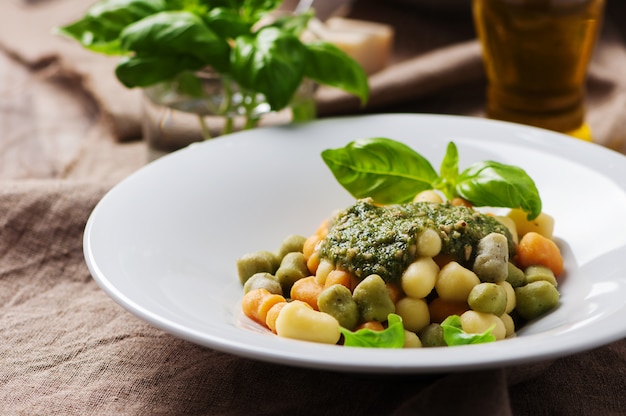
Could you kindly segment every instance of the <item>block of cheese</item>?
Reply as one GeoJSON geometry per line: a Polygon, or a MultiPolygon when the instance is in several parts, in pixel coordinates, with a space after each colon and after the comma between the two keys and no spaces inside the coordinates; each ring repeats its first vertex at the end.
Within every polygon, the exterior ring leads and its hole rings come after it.
{"type": "Polygon", "coordinates": [[[315,34],[323,39],[334,44],[361,64],[367,74],[371,74],[380,70],[388,65],[393,47],[394,31],[390,25],[340,17],[332,17],[323,24],[315,26],[315,34]]]}

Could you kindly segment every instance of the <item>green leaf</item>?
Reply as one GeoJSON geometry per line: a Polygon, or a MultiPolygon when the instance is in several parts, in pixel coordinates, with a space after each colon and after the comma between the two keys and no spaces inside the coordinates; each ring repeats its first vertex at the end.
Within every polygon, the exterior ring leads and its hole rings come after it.
{"type": "Polygon", "coordinates": [[[493,161],[484,161],[472,165],[462,172],[457,181],[456,190],[460,196],[477,206],[485,206],[515,208],[520,208],[526,212],[529,220],[535,218],[541,213],[542,207],[541,198],[534,182],[523,169],[493,161]]]}
{"type": "Polygon", "coordinates": [[[435,189],[442,191],[447,198],[451,199],[456,196],[456,185],[459,172],[458,171],[458,160],[459,162],[458,150],[456,146],[453,142],[449,142],[447,147],[446,154],[445,154],[440,167],[440,177],[434,184],[435,189]]]}
{"type": "Polygon", "coordinates": [[[404,144],[387,138],[371,138],[354,141],[342,148],[324,150],[321,155],[324,161],[328,166],[339,183],[355,197],[360,198],[371,197],[375,202],[383,204],[396,203],[403,203],[411,201],[417,193],[427,189],[431,189],[431,183],[437,179],[437,174],[429,162],[422,156],[404,144]]]}
{"type": "Polygon", "coordinates": [[[251,33],[252,24],[246,21],[234,10],[223,7],[219,7],[211,10],[204,18],[210,28],[221,37],[225,39],[234,39],[240,36],[246,35],[251,33]]]}
{"type": "Polygon", "coordinates": [[[441,324],[444,340],[448,346],[452,346],[474,344],[492,342],[496,340],[494,335],[491,332],[493,327],[480,334],[470,334],[463,331],[460,317],[457,315],[450,315],[441,324]]]}
{"type": "Polygon", "coordinates": [[[143,18],[166,9],[166,4],[164,0],[101,0],[90,7],[85,15],[79,20],[67,25],[57,28],[58,33],[75,39],[85,47],[95,52],[113,55],[123,54],[120,48],[119,36],[125,27],[143,18]]]}
{"type": "Polygon", "coordinates": [[[306,44],[307,52],[307,64],[305,70],[305,76],[314,80],[321,84],[341,89],[358,97],[363,105],[368,101],[370,92],[367,75],[361,66],[353,59],[336,46],[328,42],[320,41],[306,44]]]}
{"type": "Polygon", "coordinates": [[[169,57],[156,57],[150,56],[142,57],[136,56],[123,58],[117,66],[115,72],[118,79],[128,88],[137,87],[145,87],[157,83],[170,80],[182,72],[188,70],[199,70],[205,65],[196,59],[191,57],[182,56],[177,59],[172,59],[169,57]]]}
{"type": "Polygon", "coordinates": [[[262,93],[273,110],[279,110],[287,106],[303,79],[306,51],[304,46],[298,38],[275,27],[267,27],[258,31],[255,36],[244,36],[236,39],[231,60],[231,72],[235,81],[245,89],[262,93]]]}
{"type": "Polygon", "coordinates": [[[376,331],[369,329],[361,329],[354,332],[340,326],[340,330],[344,337],[344,346],[381,348],[401,348],[404,346],[405,336],[402,319],[399,315],[393,314],[388,314],[388,327],[381,331],[376,331]]]}
{"type": "MultiPolygon", "coordinates": [[[[220,7],[230,8],[234,10],[238,10],[243,7],[247,0],[194,0],[199,1],[205,3],[209,8],[213,8],[220,7]]],[[[177,0],[180,1],[189,1],[187,0],[177,0]]]]}
{"type": "Polygon", "coordinates": [[[243,0],[241,3],[240,9],[243,16],[251,22],[256,22],[268,13],[276,9],[284,0],[243,0]]]}
{"type": "Polygon", "coordinates": [[[141,87],[172,78],[182,71],[187,70],[198,70],[206,66],[211,66],[219,70],[224,70],[228,67],[229,45],[208,28],[200,18],[193,13],[182,11],[169,11],[154,14],[128,26],[120,35],[121,45],[122,50],[135,52],[133,56],[121,62],[116,71],[119,80],[127,87],[141,87]]]}
{"type": "Polygon", "coordinates": [[[132,51],[139,55],[144,54],[175,57],[184,55],[195,58],[221,71],[228,67],[229,54],[230,50],[228,44],[207,26],[200,17],[192,13],[184,11],[169,11],[155,14],[147,17],[127,27],[121,34],[121,47],[127,50],[132,51]]]}

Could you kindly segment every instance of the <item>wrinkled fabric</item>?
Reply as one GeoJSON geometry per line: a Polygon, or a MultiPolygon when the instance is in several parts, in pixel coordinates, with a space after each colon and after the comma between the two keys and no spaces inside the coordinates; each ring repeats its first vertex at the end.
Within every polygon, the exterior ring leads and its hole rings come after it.
{"type": "Polygon", "coordinates": [[[626,404],[623,394],[626,377],[626,340],[591,351],[552,361],[509,368],[430,375],[377,375],[337,373],[269,364],[214,351],[168,335],[132,315],[114,302],[91,279],[82,255],[82,232],[90,211],[110,187],[90,182],[51,180],[47,181],[6,181],[0,185],[0,349],[0,414],[47,415],[281,415],[365,415],[526,415],[621,414],[626,404]]]}
{"type": "MultiPolygon", "coordinates": [[[[110,188],[146,164],[146,148],[140,140],[141,98],[139,91],[123,89],[113,76],[114,60],[87,52],[52,33],[53,28],[83,15],[91,0],[10,0],[0,3],[0,415],[430,415],[626,415],[626,340],[561,358],[519,366],[438,374],[394,375],[351,374],[276,365],[215,351],[174,337],[137,318],[115,303],[92,279],[82,256],[83,230],[91,210],[110,188]]],[[[395,49],[391,66],[371,76],[372,98],[364,109],[352,96],[321,87],[316,98],[321,116],[387,112],[419,112],[483,116],[485,79],[468,7],[448,11],[433,7],[422,8],[413,0],[386,1],[366,0],[355,3],[349,16],[392,24],[396,29],[395,49]]],[[[626,16],[626,3],[608,0],[607,22],[588,74],[588,119],[598,143],[626,152],[626,30],[621,23],[626,16]]]]}

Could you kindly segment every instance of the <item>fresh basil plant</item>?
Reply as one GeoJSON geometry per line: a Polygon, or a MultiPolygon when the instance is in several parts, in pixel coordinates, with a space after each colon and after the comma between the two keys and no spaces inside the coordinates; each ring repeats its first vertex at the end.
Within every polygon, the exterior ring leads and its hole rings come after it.
{"type": "Polygon", "coordinates": [[[491,207],[520,208],[526,212],[528,219],[534,219],[541,213],[542,205],[541,198],[534,182],[524,170],[518,167],[493,161],[478,162],[459,172],[459,159],[457,147],[453,142],[449,143],[438,174],[427,159],[403,143],[387,138],[370,138],[352,142],[341,148],[324,150],[321,155],[324,161],[340,184],[356,198],[372,198],[375,202],[383,204],[404,203],[409,202],[421,191],[432,189],[439,190],[449,199],[461,197],[476,206],[491,207]]]}
{"type": "MultiPolygon", "coordinates": [[[[144,87],[163,82],[184,80],[186,94],[198,97],[202,94],[200,81],[190,82],[190,75],[205,68],[211,68],[235,82],[249,99],[254,100],[261,93],[272,110],[277,111],[286,107],[305,78],[326,85],[344,90],[357,96],[364,104],[370,95],[367,75],[359,64],[334,45],[324,41],[304,42],[301,36],[313,16],[312,12],[279,17],[265,24],[271,13],[276,12],[283,0],[100,0],[91,7],[81,19],[59,28],[58,32],[79,42],[85,47],[95,52],[122,57],[115,73],[120,82],[128,88],[144,87]]],[[[248,117],[254,117],[250,104],[248,117]]]]}

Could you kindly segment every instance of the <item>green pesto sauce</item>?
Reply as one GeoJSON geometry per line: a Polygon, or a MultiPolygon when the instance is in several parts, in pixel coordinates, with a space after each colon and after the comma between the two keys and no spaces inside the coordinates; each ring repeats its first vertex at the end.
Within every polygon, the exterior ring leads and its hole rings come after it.
{"type": "Polygon", "coordinates": [[[320,258],[328,260],[339,268],[353,273],[357,278],[362,279],[372,274],[378,274],[387,282],[397,281],[409,264],[415,260],[415,244],[418,235],[427,228],[432,228],[438,232],[442,240],[442,254],[449,254],[458,262],[465,266],[471,266],[476,255],[476,248],[480,239],[493,232],[501,233],[506,236],[509,242],[510,257],[514,255],[514,246],[512,238],[507,228],[492,217],[488,216],[466,207],[422,202],[384,206],[376,206],[367,199],[358,201],[350,207],[338,214],[327,236],[322,242],[320,248],[320,258]]]}

